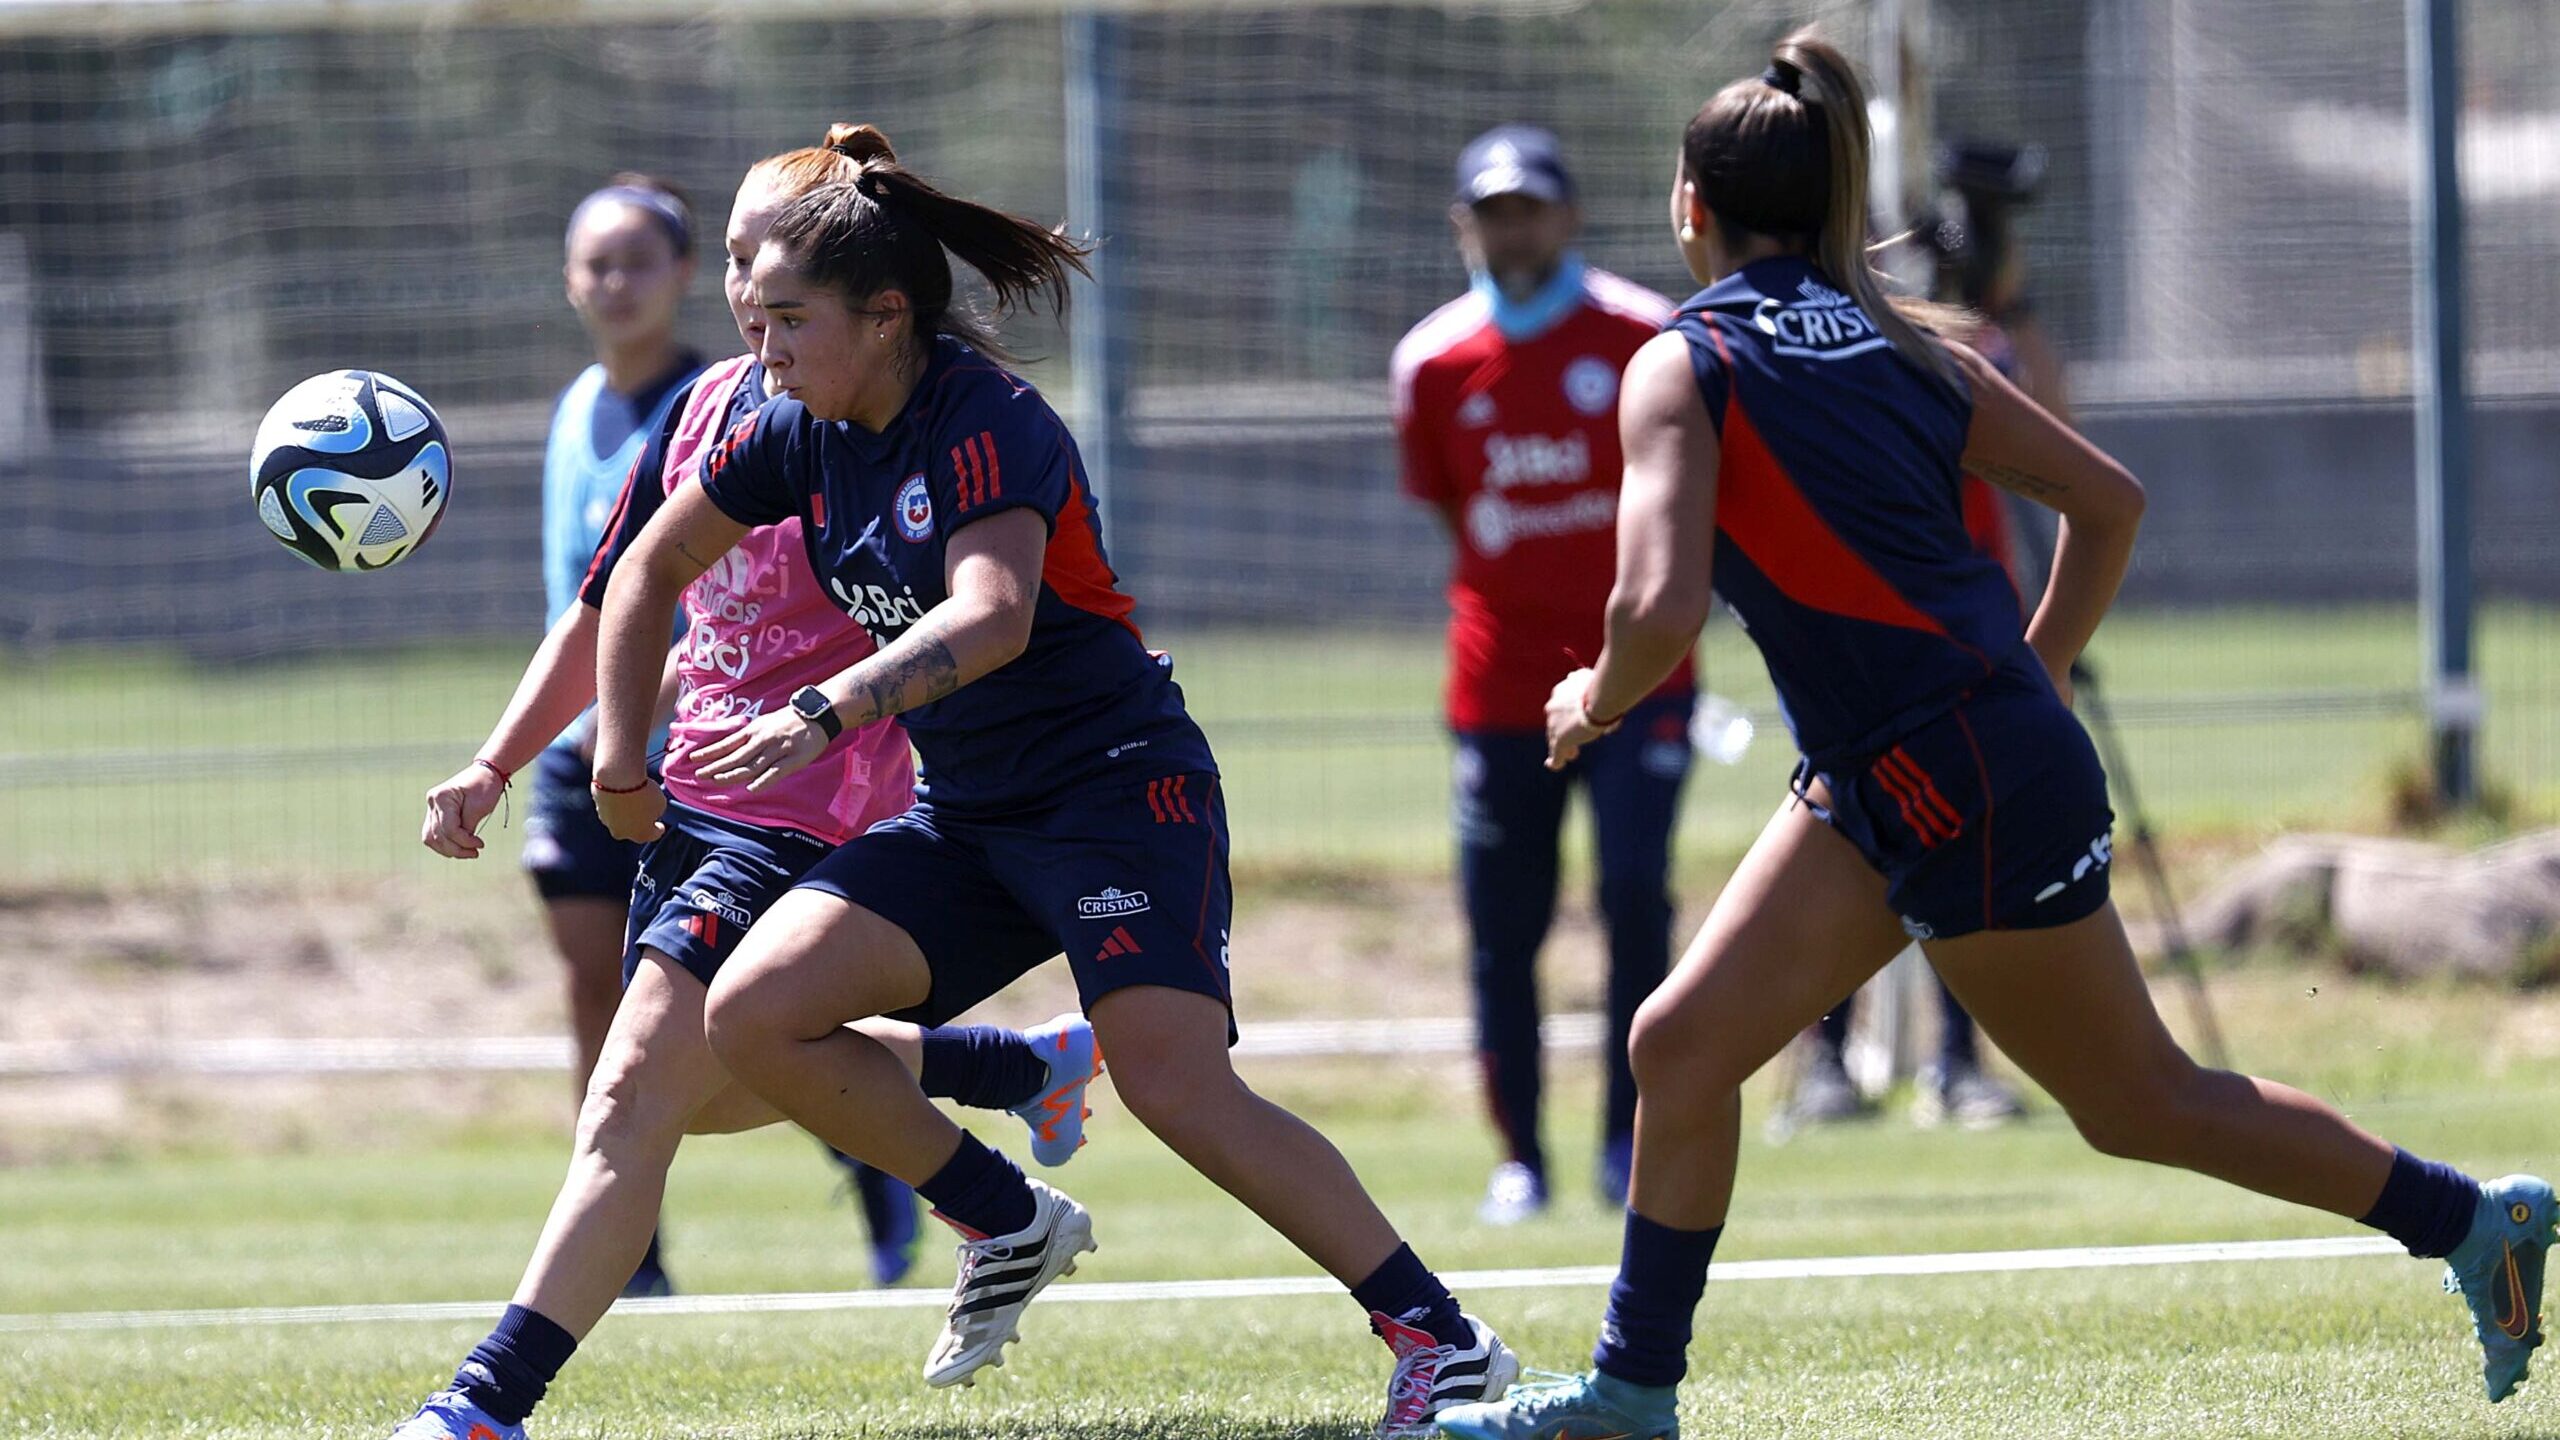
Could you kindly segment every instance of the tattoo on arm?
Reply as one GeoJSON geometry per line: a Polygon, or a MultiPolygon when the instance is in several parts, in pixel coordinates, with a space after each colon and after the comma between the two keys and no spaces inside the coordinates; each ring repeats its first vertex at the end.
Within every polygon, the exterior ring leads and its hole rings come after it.
{"type": "Polygon", "coordinates": [[[1966,463],[1965,468],[1985,481],[2032,500],[2047,501],[2069,492],[2069,484],[2013,467],[1989,461],[1974,461],[1966,463]]]}
{"type": "Polygon", "coordinates": [[[862,668],[869,672],[858,677],[855,687],[873,718],[886,718],[946,697],[962,686],[957,660],[938,628],[928,621],[862,668]]]}
{"type": "Polygon", "coordinates": [[[684,541],[679,540],[674,543],[675,551],[702,571],[709,571],[713,562],[696,555],[684,541]]]}

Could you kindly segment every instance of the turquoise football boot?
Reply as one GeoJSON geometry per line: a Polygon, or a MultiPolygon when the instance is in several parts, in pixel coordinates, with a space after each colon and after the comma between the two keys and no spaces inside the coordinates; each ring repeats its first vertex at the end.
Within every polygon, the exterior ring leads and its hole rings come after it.
{"type": "Polygon", "coordinates": [[[1677,1440],[1676,1387],[1639,1387],[1596,1372],[1545,1384],[1516,1386],[1500,1401],[1449,1407],[1433,1417],[1440,1430],[1464,1440],[1677,1440]]]}
{"type": "Polygon", "coordinates": [[[2555,1241],[2555,1224],[2560,1212],[2551,1184],[2530,1175],[2513,1175],[2484,1183],[2470,1233],[2448,1258],[2445,1289],[2466,1299],[2484,1355],[2484,1382],[2492,1404],[2506,1399],[2527,1377],[2532,1350],[2542,1344],[2541,1306],[2546,1254],[2555,1241]]]}
{"type": "Polygon", "coordinates": [[[523,1426],[500,1423],[461,1391],[448,1389],[431,1396],[416,1413],[392,1432],[391,1440],[527,1440],[523,1426]]]}
{"type": "Polygon", "coordinates": [[[1088,1084],[1102,1073],[1102,1061],[1092,1027],[1082,1014],[1070,1012],[1024,1032],[1024,1037],[1050,1068],[1048,1082],[1037,1096],[1010,1111],[1031,1130],[1033,1157],[1043,1167],[1057,1167],[1070,1161],[1085,1142],[1083,1121],[1091,1116],[1086,1101],[1088,1084]]]}

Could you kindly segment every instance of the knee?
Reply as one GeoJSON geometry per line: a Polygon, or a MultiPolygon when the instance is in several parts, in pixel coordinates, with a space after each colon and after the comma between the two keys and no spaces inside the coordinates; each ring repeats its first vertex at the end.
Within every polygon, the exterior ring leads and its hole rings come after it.
{"type": "Polygon", "coordinates": [[[1710,1037],[1676,1004],[1658,992],[1638,1007],[1630,1028],[1627,1057],[1640,1092],[1668,1098],[1738,1088],[1741,1076],[1723,1077],[1710,1037]]]}
{"type": "Polygon", "coordinates": [[[580,1149],[613,1158],[670,1148],[683,1134],[687,1117],[651,1089],[634,1055],[605,1056],[592,1076],[580,1108],[577,1139],[580,1149]]]}
{"type": "Polygon", "coordinates": [[[762,984],[733,966],[718,977],[705,999],[704,1032],[712,1051],[732,1074],[746,1073],[760,1049],[786,1038],[784,1008],[775,1002],[776,986],[762,984]]]}
{"type": "Polygon", "coordinates": [[[1161,1063],[1144,1056],[1123,1057],[1115,1052],[1110,1063],[1114,1094],[1129,1112],[1161,1140],[1179,1151],[1191,1137],[1219,1129],[1217,1114],[1223,1104],[1245,1093],[1240,1079],[1227,1067],[1206,1067],[1161,1063]]]}

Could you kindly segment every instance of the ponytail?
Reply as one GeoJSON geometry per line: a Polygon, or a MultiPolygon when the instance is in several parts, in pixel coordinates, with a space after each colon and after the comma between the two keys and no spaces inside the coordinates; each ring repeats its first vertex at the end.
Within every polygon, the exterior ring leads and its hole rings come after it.
{"type": "Polygon", "coordinates": [[[1030,220],[947,194],[899,163],[886,136],[869,125],[837,124],[828,131],[825,149],[852,162],[852,174],[814,185],[782,210],[769,233],[807,277],[857,303],[894,288],[910,298],[917,342],[946,333],[1001,361],[1011,359],[992,331],[1003,315],[1043,304],[1063,318],[1074,274],[1088,274],[1089,246],[1030,220]],[[981,315],[955,299],[951,259],[956,258],[981,275],[995,295],[992,311],[981,315]]]}
{"type": "Polygon", "coordinates": [[[1962,327],[1968,317],[1959,309],[1884,293],[1883,278],[1870,261],[1868,179],[1871,141],[1866,97],[1847,58],[1809,27],[1780,40],[1763,75],[1729,85],[1697,113],[1683,136],[1683,165],[1731,249],[1752,233],[1787,239],[1805,250],[1830,281],[1859,304],[1906,362],[1949,385],[1958,383],[1955,365],[1933,332],[1962,327]]]}

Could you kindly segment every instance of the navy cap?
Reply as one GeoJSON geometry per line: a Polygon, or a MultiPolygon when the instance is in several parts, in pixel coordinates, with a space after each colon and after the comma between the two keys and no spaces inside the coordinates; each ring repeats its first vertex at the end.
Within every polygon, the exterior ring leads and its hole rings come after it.
{"type": "Polygon", "coordinates": [[[1483,133],[1465,147],[1457,166],[1457,200],[1469,206],[1501,195],[1520,194],[1552,204],[1570,204],[1574,198],[1574,185],[1564,165],[1557,137],[1543,129],[1522,125],[1503,125],[1483,133]]]}

